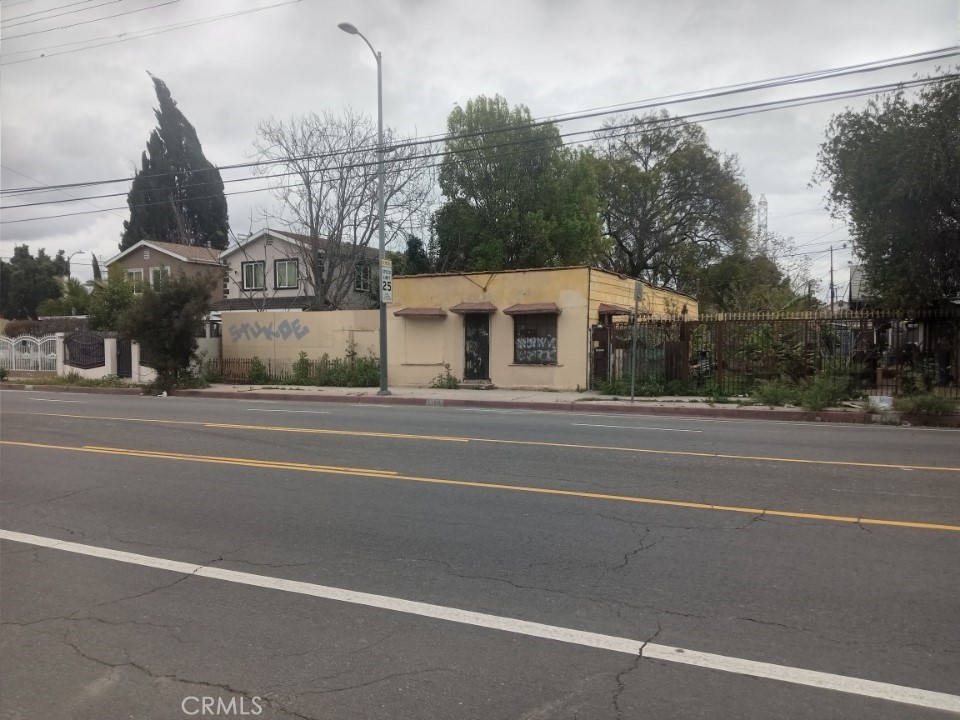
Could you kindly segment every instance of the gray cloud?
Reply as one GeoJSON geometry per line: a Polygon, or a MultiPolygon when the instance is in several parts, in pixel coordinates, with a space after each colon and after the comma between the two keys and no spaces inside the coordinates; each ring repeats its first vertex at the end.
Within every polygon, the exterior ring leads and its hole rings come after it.
{"type": "MultiPolygon", "coordinates": [[[[2,165],[50,184],[130,176],[154,124],[155,99],[146,69],[167,81],[181,109],[196,127],[208,158],[221,165],[248,159],[258,120],[350,106],[375,115],[375,62],[363,42],[336,29],[337,22],[353,21],[383,53],[385,121],[405,134],[443,132],[450,107],[481,93],[499,93],[543,116],[955,45],[957,13],[955,0],[825,2],[637,2],[633,0],[495,0],[485,3],[433,0],[346,2],[339,0],[303,0],[298,3],[165,34],[4,67],[0,85],[2,165]]],[[[820,207],[822,190],[807,188],[826,122],[843,102],[708,123],[705,127],[715,148],[738,155],[752,192],[770,200],[771,229],[805,242],[839,227],[820,207]]],[[[48,55],[65,49],[50,46],[270,5],[277,0],[208,0],[202,3],[186,2],[68,30],[58,30],[2,43],[3,63],[31,56],[12,53],[42,47],[48,55]]],[[[15,242],[72,252],[83,249],[108,257],[115,252],[125,211],[0,226],[0,255],[8,257],[15,242]]],[[[230,218],[236,230],[247,232],[251,213],[274,206],[269,193],[229,196],[230,218]]],[[[3,220],[94,209],[78,203],[3,211],[3,220]]],[[[847,81],[778,91],[781,97],[869,83],[876,76],[861,76],[847,81]]],[[[700,103],[698,109],[722,107],[777,96],[773,92],[700,103]]],[[[34,184],[5,169],[0,179],[4,188],[34,184]]],[[[882,78],[909,79],[919,68],[883,73],[882,78]]],[[[92,201],[100,207],[125,206],[123,197],[92,201]]],[[[0,8],[3,21],[21,15],[23,7],[0,8]]],[[[62,4],[57,0],[35,0],[30,12],[62,4]]],[[[127,190],[122,185],[89,190],[90,195],[127,190]]],[[[257,184],[238,183],[227,190],[247,189],[257,184]]],[[[847,237],[843,229],[825,239],[847,237]]],[[[35,24],[33,30],[65,23],[35,24]]]]}

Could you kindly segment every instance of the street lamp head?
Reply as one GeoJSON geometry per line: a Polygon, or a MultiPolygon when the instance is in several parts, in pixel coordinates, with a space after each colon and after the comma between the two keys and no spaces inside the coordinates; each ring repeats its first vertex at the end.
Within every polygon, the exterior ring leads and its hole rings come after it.
{"type": "Polygon", "coordinates": [[[344,22],[338,24],[338,28],[347,33],[355,35],[359,34],[359,30],[351,23],[344,22]]]}

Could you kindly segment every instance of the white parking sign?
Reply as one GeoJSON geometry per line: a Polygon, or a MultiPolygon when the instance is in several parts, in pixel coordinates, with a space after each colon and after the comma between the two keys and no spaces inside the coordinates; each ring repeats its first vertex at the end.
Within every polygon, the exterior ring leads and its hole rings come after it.
{"type": "Polygon", "coordinates": [[[382,304],[388,305],[392,303],[392,261],[388,260],[381,260],[381,273],[380,300],[382,304]]]}

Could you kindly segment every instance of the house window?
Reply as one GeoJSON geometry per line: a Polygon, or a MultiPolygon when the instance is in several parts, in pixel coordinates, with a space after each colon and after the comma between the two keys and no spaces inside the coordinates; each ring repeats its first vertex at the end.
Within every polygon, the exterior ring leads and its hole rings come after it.
{"type": "Polygon", "coordinates": [[[358,292],[369,292],[371,288],[371,283],[372,269],[371,265],[364,263],[358,263],[355,267],[355,284],[354,289],[358,292]]]}
{"type": "Polygon", "coordinates": [[[135,269],[126,271],[126,277],[132,286],[134,294],[141,294],[143,289],[143,269],[135,269]]]}
{"type": "Polygon", "coordinates": [[[298,287],[298,262],[294,259],[279,259],[274,261],[275,289],[289,289],[298,287]]]}
{"type": "Polygon", "coordinates": [[[163,277],[170,277],[170,267],[166,266],[150,267],[150,282],[152,287],[156,288],[163,277]]]}
{"type": "Polygon", "coordinates": [[[265,261],[255,261],[253,262],[245,262],[241,263],[242,279],[242,290],[263,290],[265,286],[265,261]]]}
{"type": "Polygon", "coordinates": [[[553,365],[557,364],[557,314],[552,314],[514,315],[514,364],[521,364],[553,365]]]}
{"type": "Polygon", "coordinates": [[[229,290],[230,280],[229,275],[225,274],[223,278],[223,297],[225,298],[229,297],[229,290]]]}

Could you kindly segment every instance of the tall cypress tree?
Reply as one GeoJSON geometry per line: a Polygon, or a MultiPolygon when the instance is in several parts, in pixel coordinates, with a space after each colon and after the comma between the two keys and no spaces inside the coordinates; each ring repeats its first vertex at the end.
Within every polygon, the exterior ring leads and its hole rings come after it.
{"type": "Polygon", "coordinates": [[[228,246],[228,214],[223,182],[219,170],[205,158],[195,129],[178,108],[167,86],[161,79],[151,75],[160,107],[154,109],[158,124],[151,134],[127,199],[131,218],[125,222],[120,248],[125,249],[143,239],[224,249],[228,246]]]}

